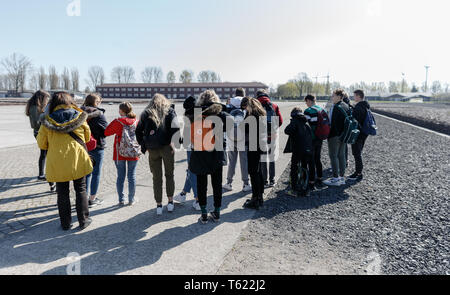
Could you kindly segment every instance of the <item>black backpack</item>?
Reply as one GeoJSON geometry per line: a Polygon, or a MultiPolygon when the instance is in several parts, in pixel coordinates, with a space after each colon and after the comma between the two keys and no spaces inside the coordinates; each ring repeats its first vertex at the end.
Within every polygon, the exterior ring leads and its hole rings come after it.
{"type": "Polygon", "coordinates": [[[267,122],[267,127],[268,129],[267,132],[269,138],[271,136],[272,128],[272,117],[273,117],[277,116],[274,108],[272,103],[268,102],[270,103],[263,104],[264,109],[265,107],[266,112],[267,122]]]}
{"type": "Polygon", "coordinates": [[[158,127],[157,128],[155,123],[151,120],[147,119],[145,123],[144,140],[145,147],[147,150],[158,149],[162,147],[163,147],[163,139],[165,138],[166,134],[164,123],[158,127]]]}

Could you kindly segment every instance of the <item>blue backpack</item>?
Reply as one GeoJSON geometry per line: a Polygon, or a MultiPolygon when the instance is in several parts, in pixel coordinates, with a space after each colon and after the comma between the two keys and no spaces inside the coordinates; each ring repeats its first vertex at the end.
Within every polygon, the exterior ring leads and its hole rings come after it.
{"type": "Polygon", "coordinates": [[[361,130],[364,134],[374,136],[378,135],[377,134],[377,128],[375,119],[373,116],[373,115],[369,109],[367,111],[367,115],[361,130]]]}

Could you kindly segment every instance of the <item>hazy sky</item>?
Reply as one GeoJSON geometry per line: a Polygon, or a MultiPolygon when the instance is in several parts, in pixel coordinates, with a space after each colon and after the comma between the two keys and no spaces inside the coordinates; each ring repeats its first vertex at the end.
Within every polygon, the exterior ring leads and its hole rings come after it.
{"type": "Polygon", "coordinates": [[[197,73],[202,70],[210,69],[220,73],[224,81],[259,81],[274,85],[285,82],[300,72],[306,72],[311,76],[324,76],[329,72],[333,80],[348,84],[360,81],[374,82],[394,80],[399,81],[403,71],[408,81],[420,84],[425,80],[425,65],[430,65],[430,80],[450,81],[450,44],[448,15],[450,11],[450,0],[220,0],[80,0],[81,16],[68,16],[67,7],[74,0],[0,0],[0,18],[1,36],[0,59],[17,51],[31,58],[35,66],[54,64],[60,72],[64,66],[78,67],[84,81],[89,65],[100,65],[104,67],[108,82],[111,69],[117,65],[129,65],[135,68],[137,80],[144,66],[161,66],[165,73],[173,69],[177,75],[186,67],[197,73]]]}

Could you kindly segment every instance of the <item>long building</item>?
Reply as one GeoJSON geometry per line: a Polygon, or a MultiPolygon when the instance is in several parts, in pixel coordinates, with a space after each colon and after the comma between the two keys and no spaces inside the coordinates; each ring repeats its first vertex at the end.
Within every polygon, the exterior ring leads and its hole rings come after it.
{"type": "Polygon", "coordinates": [[[241,88],[245,89],[247,95],[254,96],[258,89],[268,89],[268,86],[262,83],[256,82],[235,83],[225,82],[223,83],[156,83],[148,84],[144,83],[124,84],[104,84],[97,87],[96,90],[103,98],[140,99],[150,99],[157,93],[163,94],[170,99],[184,99],[190,96],[197,96],[206,90],[213,89],[221,99],[226,99],[233,96],[236,89],[241,88]]]}

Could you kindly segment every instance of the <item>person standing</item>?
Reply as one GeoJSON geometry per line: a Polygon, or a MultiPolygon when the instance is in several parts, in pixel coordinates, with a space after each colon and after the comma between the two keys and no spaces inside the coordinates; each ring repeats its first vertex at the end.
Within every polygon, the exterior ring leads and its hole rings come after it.
{"type": "Polygon", "coordinates": [[[179,130],[176,120],[176,112],[171,106],[170,102],[163,94],[156,94],[140,116],[140,121],[137,128],[136,133],[138,141],[141,146],[144,153],[148,150],[149,156],[149,164],[151,172],[153,176],[153,185],[154,195],[157,205],[157,215],[162,215],[163,211],[162,201],[163,189],[163,169],[162,165],[164,164],[164,173],[166,181],[166,191],[168,199],[167,212],[174,212],[174,204],[173,199],[175,187],[174,178],[174,164],[175,160],[174,156],[175,152],[171,137],[179,130]]]}
{"type": "Polygon", "coordinates": [[[272,128],[272,118],[278,118],[278,129],[283,125],[283,119],[279,108],[276,104],[272,103],[265,89],[261,89],[256,92],[257,99],[261,104],[265,110],[268,122],[268,133],[267,144],[272,147],[263,155],[262,164],[262,170],[264,182],[265,187],[273,187],[275,184],[275,161],[274,154],[276,147],[276,140],[277,142],[276,134],[272,134],[274,128],[272,128]],[[269,163],[269,165],[266,164],[269,163]]]}
{"type": "Polygon", "coordinates": [[[354,157],[355,161],[355,172],[347,178],[353,181],[355,180],[359,181],[363,179],[363,166],[362,153],[367,139],[369,135],[362,132],[362,128],[368,114],[368,110],[370,110],[370,105],[365,99],[365,93],[361,90],[355,90],[354,93],[354,99],[356,103],[353,109],[353,117],[357,120],[359,124],[358,128],[361,131],[355,144],[352,145],[352,153],[354,157]]]}
{"type": "Polygon", "coordinates": [[[139,158],[139,153],[136,152],[136,146],[140,146],[133,137],[133,133],[135,132],[138,121],[132,107],[131,103],[127,102],[124,102],[119,105],[119,113],[120,117],[112,121],[107,127],[104,133],[106,137],[115,135],[113,159],[115,163],[117,171],[117,177],[116,186],[119,199],[119,206],[124,206],[124,186],[125,178],[128,177],[128,196],[129,206],[136,204],[137,200],[135,199],[136,185],[136,170],[139,158]],[[125,156],[119,152],[120,144],[122,143],[132,147],[130,150],[134,155],[125,156]],[[122,141],[122,136],[124,132],[124,128],[128,132],[129,136],[122,141]]]}
{"type": "MultiPolygon", "coordinates": [[[[187,168],[186,178],[184,186],[182,192],[174,197],[174,202],[182,203],[186,202],[187,195],[192,191],[194,195],[195,200],[193,204],[193,208],[197,211],[201,211],[201,209],[198,201],[197,182],[197,176],[188,169],[187,168]]],[[[195,104],[195,99],[192,95],[184,101],[183,106],[185,110],[185,117],[193,116],[194,112],[195,104]]],[[[189,163],[191,157],[192,151],[192,147],[188,147],[187,154],[187,163],[189,163]]]]}
{"type": "Polygon", "coordinates": [[[229,191],[233,190],[232,186],[233,178],[235,174],[236,167],[238,156],[240,160],[241,177],[243,182],[243,192],[247,192],[251,191],[251,187],[249,184],[247,158],[247,152],[244,150],[239,150],[240,141],[239,140],[239,134],[237,133],[239,125],[245,118],[245,111],[241,107],[241,103],[245,95],[245,91],[242,87],[235,90],[235,95],[230,101],[231,108],[229,113],[233,117],[234,121],[234,130],[233,134],[228,134],[227,139],[228,143],[228,147],[232,147],[232,150],[227,151],[228,160],[229,160],[228,164],[227,183],[223,187],[224,190],[229,191]]]}
{"type": "Polygon", "coordinates": [[[350,114],[349,106],[343,101],[344,96],[344,92],[342,89],[338,89],[333,92],[332,98],[333,106],[330,111],[330,116],[331,126],[328,141],[329,155],[332,168],[332,178],[323,182],[325,185],[332,186],[338,186],[345,185],[346,158],[345,153],[347,144],[341,141],[340,137],[344,131],[344,124],[347,114],[350,114]]]}
{"type": "Polygon", "coordinates": [[[106,147],[106,142],[104,133],[108,125],[104,114],[106,110],[99,107],[101,103],[101,97],[97,94],[89,94],[85,99],[85,101],[81,109],[87,113],[88,115],[87,121],[93,137],[96,141],[96,148],[88,153],[94,161],[94,166],[92,174],[88,175],[86,179],[87,192],[89,196],[89,206],[91,207],[99,205],[103,203],[103,200],[96,197],[99,187],[104,157],[104,151],[106,147]]]}
{"type": "Polygon", "coordinates": [[[92,220],[89,216],[88,200],[86,192],[86,186],[85,177],[93,171],[92,163],[86,148],[86,144],[90,139],[91,132],[86,120],[88,115],[76,106],[71,96],[65,92],[58,92],[53,95],[49,105],[48,114],[40,120],[42,124],[39,130],[37,137],[38,144],[41,149],[48,150],[46,168],[48,182],[49,181],[56,183],[58,210],[62,229],[66,231],[70,229],[72,225],[69,183],[73,181],[76,194],[76,210],[80,229],[83,230],[91,224],[92,220]]]}
{"type": "MultiPolygon", "coordinates": [[[[41,116],[44,112],[47,105],[50,97],[50,93],[40,90],[35,92],[33,96],[28,100],[26,107],[26,114],[29,118],[31,127],[33,130],[34,136],[36,139],[41,125],[41,116]]],[[[41,149],[38,163],[39,171],[38,180],[46,180],[45,173],[44,173],[47,150],[43,150],[41,149]]],[[[51,192],[55,192],[56,188],[55,184],[49,182],[51,192]]]]}
{"type": "Polygon", "coordinates": [[[246,136],[246,146],[248,162],[248,174],[250,175],[252,191],[252,197],[243,204],[244,208],[255,209],[257,210],[263,206],[264,183],[263,174],[263,166],[261,160],[261,156],[263,153],[261,146],[262,142],[260,138],[260,134],[265,132],[261,132],[260,117],[266,117],[266,111],[260,102],[256,99],[249,97],[245,97],[242,101],[242,108],[246,109],[247,113],[246,118],[245,130],[246,136]]]}

